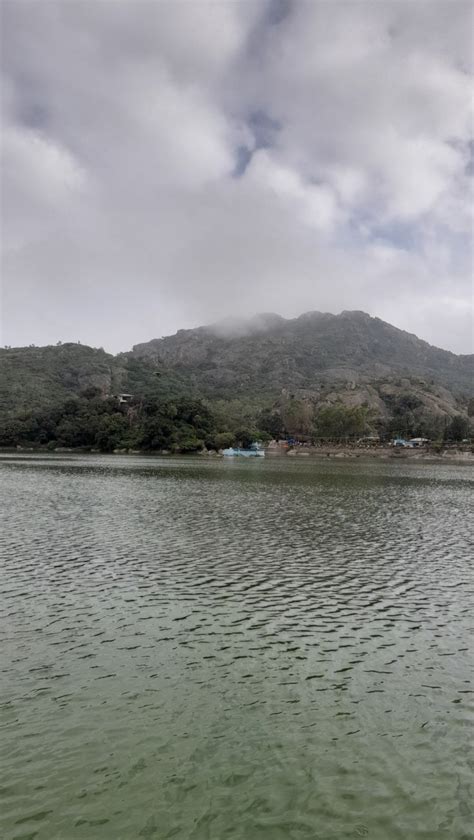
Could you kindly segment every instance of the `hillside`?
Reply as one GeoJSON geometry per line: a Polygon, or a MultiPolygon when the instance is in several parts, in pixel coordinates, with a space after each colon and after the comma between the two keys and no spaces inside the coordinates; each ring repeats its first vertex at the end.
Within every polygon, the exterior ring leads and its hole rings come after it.
{"type": "MultiPolygon", "coordinates": [[[[99,423],[123,425],[123,416],[98,420],[101,413],[116,414],[118,402],[104,399],[122,392],[133,394],[134,421],[140,425],[141,412],[165,410],[168,433],[175,423],[176,404],[183,417],[195,416],[198,426],[210,406],[216,433],[233,433],[248,430],[311,436],[316,433],[330,436],[343,428],[350,434],[374,431],[416,433],[437,439],[444,434],[454,416],[463,415],[465,427],[474,411],[473,356],[460,356],[434,347],[408,333],[360,312],[345,312],[337,316],[313,312],[288,321],[276,315],[258,315],[248,321],[226,321],[212,326],[180,331],[175,335],[135,346],[132,351],[114,356],[104,351],[73,343],[44,347],[6,348],[0,351],[0,428],[3,421],[3,441],[28,440],[38,435],[38,423],[45,441],[51,439],[50,429],[64,415],[81,415],[81,440],[86,440],[88,426],[99,423]],[[207,400],[208,408],[200,409],[195,400],[207,400]],[[71,398],[80,398],[75,407],[67,404],[71,398]]],[[[62,424],[61,440],[80,439],[70,427],[67,435],[62,424]]],[[[183,433],[188,441],[194,439],[188,428],[183,433]]],[[[112,439],[121,439],[118,431],[112,439]]]]}
{"type": "Polygon", "coordinates": [[[102,350],[75,343],[66,343],[55,346],[10,348],[0,349],[0,417],[12,415],[27,410],[37,410],[64,402],[68,398],[81,395],[91,390],[97,390],[103,398],[122,391],[157,396],[185,393],[185,385],[181,384],[179,374],[174,374],[170,377],[157,371],[155,366],[144,360],[123,354],[114,356],[102,350]]]}
{"type": "Polygon", "coordinates": [[[110,392],[115,386],[119,371],[114,357],[101,350],[77,344],[68,343],[56,346],[12,348],[0,350],[0,404],[2,413],[33,408],[55,403],[91,387],[99,389],[104,395],[110,392]]]}
{"type": "Polygon", "coordinates": [[[159,367],[185,375],[202,392],[210,396],[231,396],[253,393],[278,393],[283,388],[293,390],[304,389],[312,391],[330,383],[351,383],[356,385],[396,378],[420,378],[430,385],[440,385],[456,396],[473,394],[474,356],[459,356],[436,347],[379,319],[357,311],[335,315],[311,312],[289,321],[277,315],[260,315],[247,322],[225,322],[213,326],[179,331],[175,335],[134,346],[133,357],[148,360],[159,367]]]}

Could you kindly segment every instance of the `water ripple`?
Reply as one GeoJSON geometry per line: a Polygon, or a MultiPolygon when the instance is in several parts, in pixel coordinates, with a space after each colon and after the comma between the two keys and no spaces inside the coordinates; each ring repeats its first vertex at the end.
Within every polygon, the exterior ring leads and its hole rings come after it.
{"type": "Polygon", "coordinates": [[[128,840],[133,837],[222,838],[383,838],[470,838],[472,796],[467,731],[474,690],[470,640],[474,586],[471,563],[473,479],[466,467],[363,463],[275,462],[236,464],[183,459],[0,457],[2,502],[0,635],[2,696],[0,724],[6,777],[0,789],[3,838],[128,840]]]}

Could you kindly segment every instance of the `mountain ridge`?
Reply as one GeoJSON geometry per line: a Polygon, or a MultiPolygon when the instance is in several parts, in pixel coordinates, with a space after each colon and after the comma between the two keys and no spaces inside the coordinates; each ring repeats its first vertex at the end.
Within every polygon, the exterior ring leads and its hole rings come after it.
{"type": "Polygon", "coordinates": [[[333,375],[339,380],[356,381],[398,375],[427,377],[458,394],[472,391],[474,363],[474,355],[459,355],[434,346],[410,333],[360,311],[345,310],[339,314],[308,312],[292,319],[286,319],[273,313],[258,315],[246,321],[239,320],[236,328],[227,321],[187,330],[180,330],[174,335],[134,345],[131,355],[178,370],[187,370],[202,387],[219,387],[219,379],[225,385],[239,387],[239,372],[258,379],[257,387],[262,387],[264,376],[268,377],[272,387],[283,386],[308,387],[333,375]]]}
{"type": "Polygon", "coordinates": [[[189,328],[181,328],[169,335],[150,339],[145,342],[139,342],[132,346],[132,351],[150,344],[192,333],[208,333],[225,338],[237,338],[241,333],[248,335],[259,332],[258,325],[270,325],[260,332],[265,333],[274,323],[281,326],[307,321],[311,321],[327,319],[328,320],[357,317],[367,322],[371,321],[383,324],[398,334],[403,335],[410,339],[414,339],[427,347],[447,353],[457,358],[474,358],[474,354],[458,354],[453,351],[434,345],[411,332],[398,327],[376,316],[372,316],[362,310],[343,310],[338,314],[316,310],[310,310],[292,318],[286,318],[274,312],[261,312],[249,317],[236,318],[229,316],[212,323],[189,328]],[[234,335],[231,327],[237,323],[238,331],[234,335]],[[246,326],[250,328],[248,332],[244,332],[246,326]]]}

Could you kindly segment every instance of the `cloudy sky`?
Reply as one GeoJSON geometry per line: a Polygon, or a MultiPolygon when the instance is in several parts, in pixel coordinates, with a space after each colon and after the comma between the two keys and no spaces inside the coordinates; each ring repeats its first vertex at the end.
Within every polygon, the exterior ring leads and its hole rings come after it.
{"type": "Polygon", "coordinates": [[[363,309],[455,352],[470,352],[472,343],[472,191],[473,157],[471,95],[473,65],[472,4],[456,0],[349,0],[244,0],[240,2],[80,0],[1,0],[2,32],[2,344],[42,344],[75,339],[117,352],[139,342],[231,315],[271,310],[290,317],[309,310],[363,309]]]}

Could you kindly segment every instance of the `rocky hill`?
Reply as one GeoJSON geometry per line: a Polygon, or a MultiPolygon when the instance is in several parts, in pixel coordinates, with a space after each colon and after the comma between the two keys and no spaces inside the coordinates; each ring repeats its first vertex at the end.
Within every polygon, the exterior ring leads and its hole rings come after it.
{"type": "Polygon", "coordinates": [[[282,389],[316,391],[329,384],[343,383],[360,386],[375,382],[397,379],[421,379],[425,384],[442,386],[456,396],[472,395],[474,380],[474,356],[460,356],[432,346],[413,335],[362,312],[352,311],[334,315],[312,311],[290,321],[273,314],[260,315],[246,322],[227,321],[211,326],[179,331],[175,335],[134,346],[132,353],[134,357],[150,361],[157,367],[185,375],[201,391],[209,395],[233,396],[246,393],[276,393],[282,389]]]}
{"type": "Polygon", "coordinates": [[[0,349],[0,419],[57,405],[71,397],[83,395],[92,389],[104,397],[122,392],[162,400],[186,397],[231,401],[245,406],[244,418],[255,416],[262,409],[288,413],[288,400],[299,400],[302,417],[307,409],[312,415],[324,406],[342,405],[348,409],[362,408],[382,421],[407,415],[427,429],[434,417],[437,433],[446,419],[460,413],[466,415],[474,392],[474,357],[457,355],[431,346],[417,337],[361,312],[345,312],[335,315],[312,312],[290,320],[271,314],[257,316],[247,321],[228,320],[215,325],[179,331],[175,335],[137,345],[130,352],[112,356],[103,350],[70,343],[57,346],[0,349]]]}

